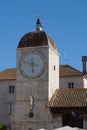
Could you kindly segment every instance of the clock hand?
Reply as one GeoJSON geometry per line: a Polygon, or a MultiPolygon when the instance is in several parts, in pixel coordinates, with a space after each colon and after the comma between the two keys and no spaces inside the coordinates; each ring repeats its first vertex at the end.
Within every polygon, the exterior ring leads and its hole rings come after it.
{"type": "Polygon", "coordinates": [[[22,63],[32,64],[25,61],[22,63]]]}
{"type": "Polygon", "coordinates": [[[40,66],[36,64],[35,64],[35,66],[40,66]]]}
{"type": "Polygon", "coordinates": [[[35,63],[33,62],[30,63],[25,61],[23,63],[29,64],[32,68],[33,67],[35,66],[35,63]]]}
{"type": "Polygon", "coordinates": [[[24,63],[30,64],[31,67],[36,66],[40,66],[38,65],[33,62],[29,63],[29,62],[24,61],[24,63]]]}
{"type": "Polygon", "coordinates": [[[29,64],[32,70],[32,73],[34,73],[34,67],[36,66],[40,66],[36,64],[35,63],[31,57],[31,62],[30,63],[26,61],[24,61],[24,63],[29,64]]]}
{"type": "Polygon", "coordinates": [[[26,61],[24,61],[24,63],[29,64],[32,69],[32,73],[34,73],[34,66],[36,66],[34,62],[33,63],[33,59],[32,58],[30,63],[26,61]]]}
{"type": "Polygon", "coordinates": [[[32,73],[34,73],[34,68],[32,68],[32,73]]]}
{"type": "Polygon", "coordinates": [[[35,64],[32,57],[31,60],[31,64],[30,65],[32,69],[32,74],[34,71],[35,64]]]}

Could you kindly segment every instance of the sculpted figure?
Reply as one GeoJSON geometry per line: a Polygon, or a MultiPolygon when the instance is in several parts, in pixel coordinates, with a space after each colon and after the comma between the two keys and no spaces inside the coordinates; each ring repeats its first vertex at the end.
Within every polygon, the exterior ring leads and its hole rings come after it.
{"type": "Polygon", "coordinates": [[[29,101],[30,99],[30,111],[32,111],[33,107],[33,97],[31,95],[29,101]]]}

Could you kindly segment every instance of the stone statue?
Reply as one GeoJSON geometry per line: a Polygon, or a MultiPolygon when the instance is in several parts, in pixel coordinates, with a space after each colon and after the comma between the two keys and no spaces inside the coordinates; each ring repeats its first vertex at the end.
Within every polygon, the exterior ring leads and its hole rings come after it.
{"type": "Polygon", "coordinates": [[[34,101],[32,96],[31,95],[29,99],[30,101],[30,111],[34,110],[33,109],[33,107],[34,101]]]}

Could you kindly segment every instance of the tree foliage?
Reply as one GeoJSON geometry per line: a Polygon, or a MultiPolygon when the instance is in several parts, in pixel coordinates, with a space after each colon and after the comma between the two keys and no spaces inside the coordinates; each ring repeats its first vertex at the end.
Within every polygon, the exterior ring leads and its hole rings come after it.
{"type": "Polygon", "coordinates": [[[0,130],[6,130],[6,126],[2,123],[0,123],[0,130]]]}

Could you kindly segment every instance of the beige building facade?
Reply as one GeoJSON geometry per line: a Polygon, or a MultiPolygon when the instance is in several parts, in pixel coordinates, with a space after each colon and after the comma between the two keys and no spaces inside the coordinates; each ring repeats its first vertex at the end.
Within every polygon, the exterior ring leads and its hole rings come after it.
{"type": "Polygon", "coordinates": [[[65,88],[87,88],[87,79],[86,74],[83,73],[68,65],[60,65],[60,86],[59,84],[60,88],[60,89],[65,88]]]}

